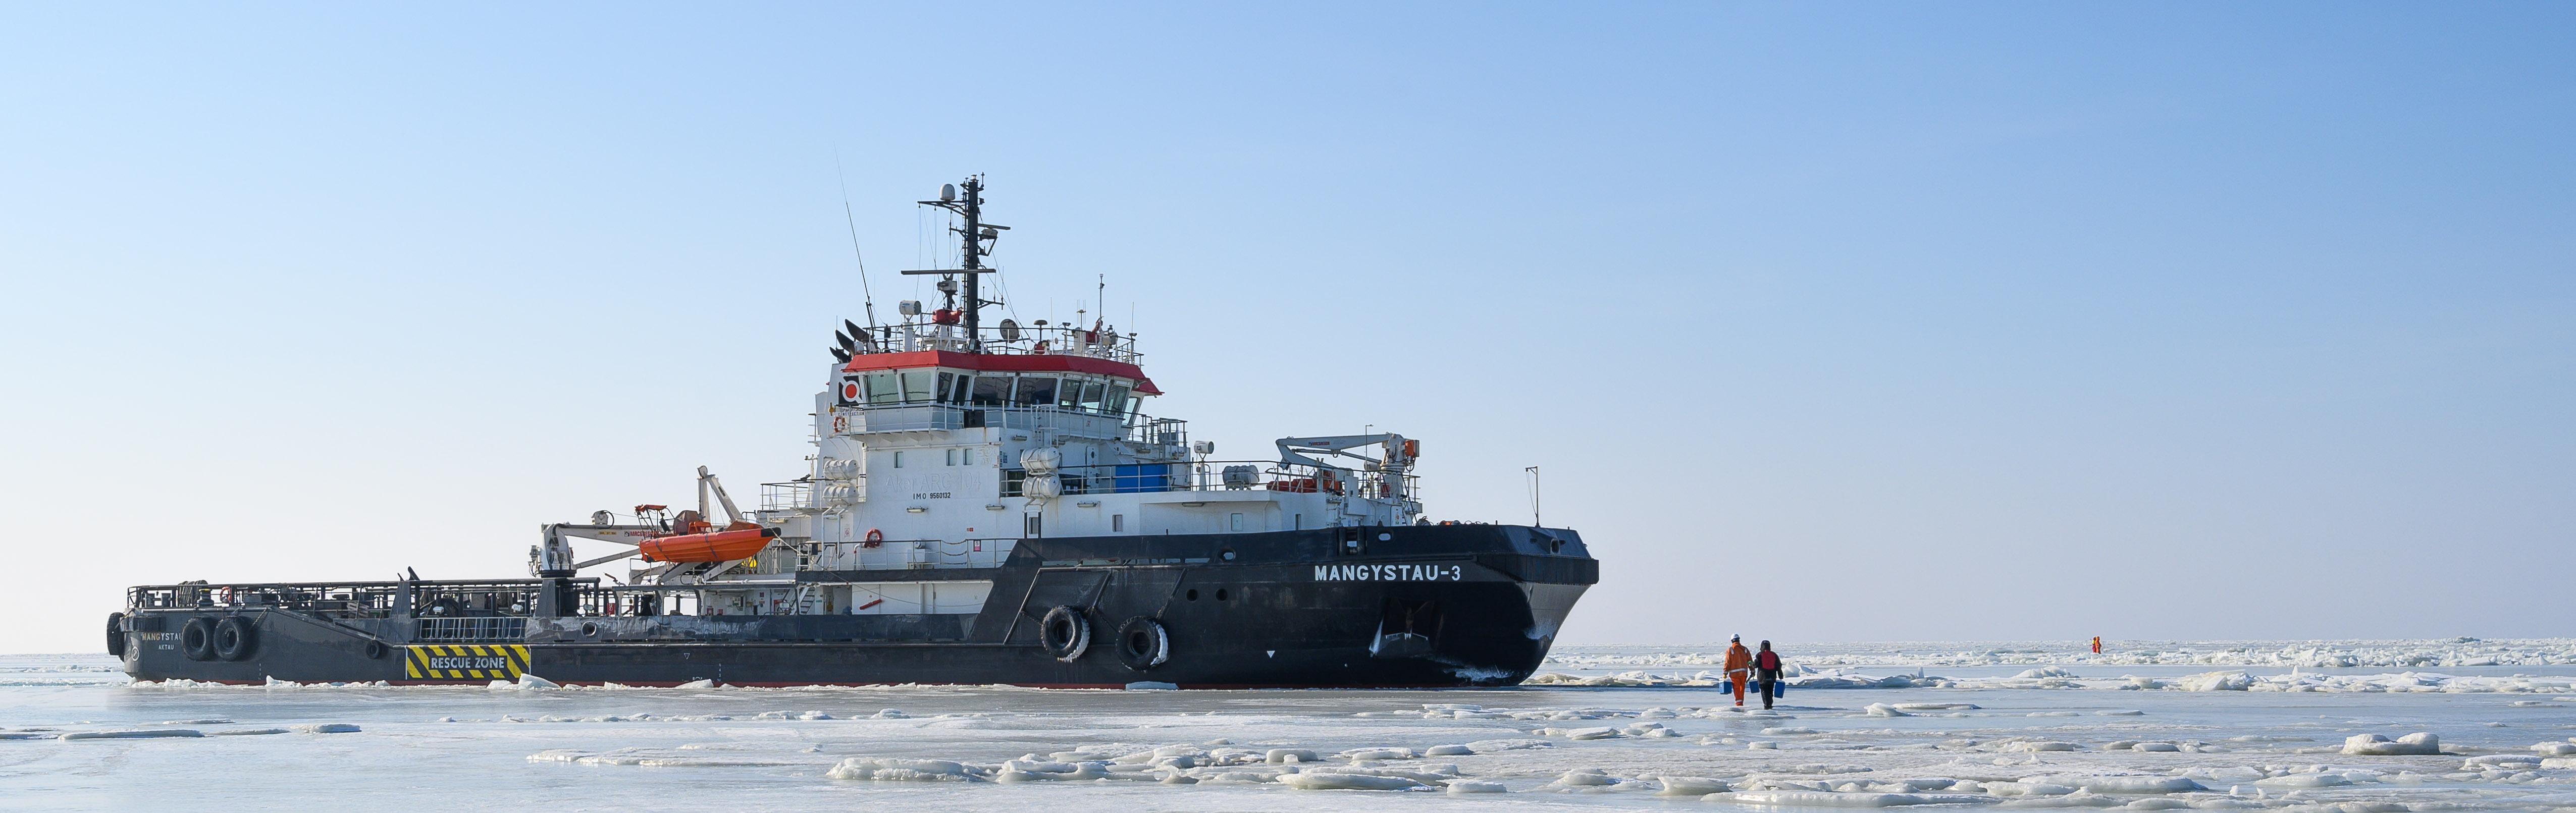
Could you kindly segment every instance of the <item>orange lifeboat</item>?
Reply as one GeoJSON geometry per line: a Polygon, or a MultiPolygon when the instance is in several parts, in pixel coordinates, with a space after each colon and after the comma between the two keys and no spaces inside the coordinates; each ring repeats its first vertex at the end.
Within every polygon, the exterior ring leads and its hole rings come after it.
{"type": "Polygon", "coordinates": [[[662,536],[644,540],[640,546],[644,560],[655,562],[721,562],[750,558],[766,546],[769,540],[779,535],[779,528],[761,527],[751,522],[737,522],[720,531],[662,536]]]}

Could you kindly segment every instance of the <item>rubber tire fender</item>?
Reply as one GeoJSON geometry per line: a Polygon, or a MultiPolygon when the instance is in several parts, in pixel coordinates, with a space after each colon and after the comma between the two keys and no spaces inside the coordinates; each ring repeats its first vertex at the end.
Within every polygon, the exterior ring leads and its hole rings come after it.
{"type": "Polygon", "coordinates": [[[1091,625],[1082,610],[1069,606],[1060,605],[1049,610],[1040,622],[1040,642],[1043,649],[1057,660],[1070,663],[1078,659],[1086,652],[1091,639],[1091,625]]]}
{"type": "Polygon", "coordinates": [[[121,658],[125,655],[127,649],[125,634],[121,629],[124,613],[118,612],[109,614],[106,624],[106,647],[109,654],[121,658]]]}
{"type": "Polygon", "coordinates": [[[388,647],[382,641],[370,640],[365,644],[364,653],[369,660],[382,660],[388,653],[388,647]]]}
{"type": "Polygon", "coordinates": [[[190,660],[199,661],[213,660],[216,656],[213,643],[215,635],[215,622],[210,617],[198,616],[189,619],[182,628],[180,635],[183,654],[190,660]]]}
{"type": "Polygon", "coordinates": [[[214,654],[226,661],[240,661],[250,658],[257,650],[257,628],[253,618],[244,616],[227,616],[214,624],[213,646],[214,654]]]}
{"type": "Polygon", "coordinates": [[[1119,627],[1116,640],[1116,651],[1122,663],[1136,671],[1147,671],[1168,661],[1170,653],[1170,640],[1166,628],[1155,619],[1137,615],[1127,620],[1119,627]]]}

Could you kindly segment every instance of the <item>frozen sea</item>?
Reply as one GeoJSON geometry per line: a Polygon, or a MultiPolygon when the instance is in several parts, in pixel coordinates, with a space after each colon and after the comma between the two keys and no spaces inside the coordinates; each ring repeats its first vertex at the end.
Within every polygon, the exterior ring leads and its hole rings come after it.
{"type": "Polygon", "coordinates": [[[0,808],[45,810],[501,808],[541,805],[549,810],[822,809],[1293,811],[1408,809],[1815,809],[1861,807],[2375,810],[2576,810],[2576,639],[2455,641],[2116,642],[2101,656],[2058,643],[1968,642],[1784,646],[1800,674],[1774,712],[1741,709],[1711,683],[1718,646],[1562,646],[1529,685],[1503,689],[1428,691],[1124,691],[912,686],[798,689],[132,685],[105,655],[0,656],[0,808]],[[2346,754],[2348,739],[2436,735],[2438,754],[2346,754]]]}

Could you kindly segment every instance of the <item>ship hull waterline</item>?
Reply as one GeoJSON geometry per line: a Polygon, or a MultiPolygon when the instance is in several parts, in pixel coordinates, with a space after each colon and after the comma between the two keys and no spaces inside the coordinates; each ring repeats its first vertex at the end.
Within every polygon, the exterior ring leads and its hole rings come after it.
{"type": "MultiPolygon", "coordinates": [[[[476,686],[530,676],[561,684],[788,686],[930,684],[1116,689],[1139,684],[1185,688],[1425,688],[1511,685],[1536,672],[1567,612],[1597,576],[1597,566],[1581,548],[1540,552],[1524,544],[1440,551],[1447,555],[1288,556],[1285,563],[1210,566],[1202,559],[1155,558],[1172,550],[1140,550],[1131,539],[1098,541],[1123,550],[1084,549],[1084,540],[1051,540],[986,573],[995,586],[983,612],[955,618],[942,640],[870,640],[907,617],[831,615],[745,616],[572,616],[527,619],[528,633],[510,640],[445,641],[403,640],[281,608],[204,607],[136,610],[129,637],[125,670],[141,682],[177,679],[234,684],[271,682],[476,686]],[[188,659],[180,632],[190,618],[244,617],[260,639],[255,651],[240,660],[188,659]],[[1041,619],[1056,607],[1077,607],[1090,628],[1090,645],[1070,660],[1059,658],[1039,641],[1041,619]],[[1126,621],[1150,617],[1167,633],[1164,662],[1139,665],[1121,656],[1116,635],[1126,621]],[[1127,553],[1126,561],[1191,561],[1172,565],[1124,565],[1119,558],[1044,561],[1044,557],[1127,553]]],[[[1262,552],[1264,540],[1236,537],[1216,545],[1262,552]]]]}

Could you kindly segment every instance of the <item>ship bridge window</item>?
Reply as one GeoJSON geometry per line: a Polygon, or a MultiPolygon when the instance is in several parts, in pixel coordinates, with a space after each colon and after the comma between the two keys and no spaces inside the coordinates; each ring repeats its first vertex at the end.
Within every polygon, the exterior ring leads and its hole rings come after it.
{"type": "Polygon", "coordinates": [[[988,375],[974,376],[968,403],[973,406],[997,407],[1006,405],[1010,400],[1013,378],[1008,375],[988,375]]]}
{"type": "Polygon", "coordinates": [[[939,371],[936,375],[936,381],[933,391],[935,400],[942,403],[954,403],[958,400],[954,395],[954,387],[957,382],[957,377],[954,373],[946,371],[939,371]]]}
{"type": "Polygon", "coordinates": [[[1077,408],[1079,404],[1081,391],[1084,385],[1083,380],[1073,377],[1066,377],[1058,391],[1058,409],[1071,410],[1077,408]]]}
{"type": "Polygon", "coordinates": [[[865,375],[867,390],[867,403],[872,406],[897,404],[901,402],[901,395],[897,382],[897,375],[892,372],[872,372],[865,375]]]}
{"type": "Polygon", "coordinates": [[[925,403],[930,402],[935,382],[933,371],[927,370],[910,370],[902,372],[903,400],[908,403],[925,403]]]}
{"type": "Polygon", "coordinates": [[[1122,384],[1111,384],[1108,388],[1107,394],[1103,402],[1103,411],[1113,415],[1123,414],[1128,411],[1129,388],[1122,384]]]}
{"type": "Polygon", "coordinates": [[[1017,388],[1013,399],[1014,403],[1024,406],[1051,406],[1056,403],[1057,379],[1053,377],[1035,376],[1022,376],[1017,379],[1017,388]]]}
{"type": "Polygon", "coordinates": [[[945,383],[951,374],[943,373],[942,378],[944,382],[940,389],[945,394],[944,398],[945,402],[962,404],[968,401],[972,377],[970,373],[955,373],[953,384],[945,383]]]}
{"type": "Polygon", "coordinates": [[[1093,381],[1084,383],[1078,408],[1088,411],[1098,412],[1102,410],[1106,386],[1104,382],[1093,381]]]}

